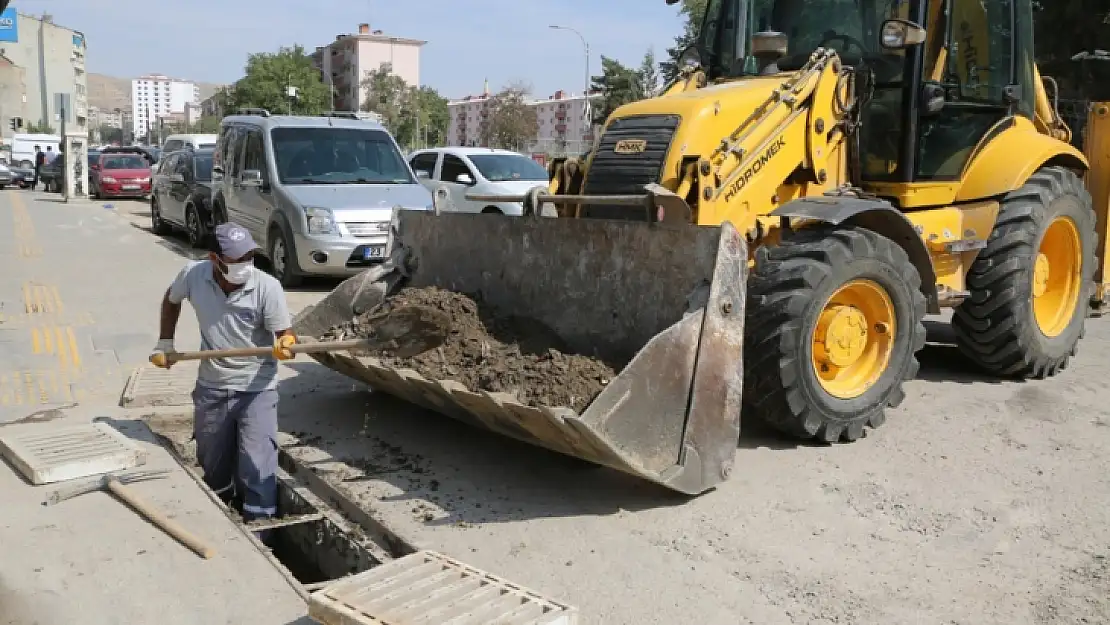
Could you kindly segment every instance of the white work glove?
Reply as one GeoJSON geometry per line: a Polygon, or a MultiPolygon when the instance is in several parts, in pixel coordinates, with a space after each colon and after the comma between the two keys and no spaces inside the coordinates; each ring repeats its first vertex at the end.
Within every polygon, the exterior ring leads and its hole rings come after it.
{"type": "Polygon", "coordinates": [[[167,356],[176,352],[173,339],[159,339],[148,360],[155,366],[161,368],[168,369],[172,367],[173,363],[167,356]]]}

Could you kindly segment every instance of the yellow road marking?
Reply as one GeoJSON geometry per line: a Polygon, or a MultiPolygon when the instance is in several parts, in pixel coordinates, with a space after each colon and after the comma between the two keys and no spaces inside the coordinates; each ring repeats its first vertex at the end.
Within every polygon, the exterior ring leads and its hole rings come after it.
{"type": "Polygon", "coordinates": [[[81,369],[81,360],[80,353],[73,329],[67,326],[66,330],[72,361],[76,369],[81,369]]]}
{"type": "Polygon", "coordinates": [[[46,329],[43,331],[44,339],[44,345],[46,353],[50,354],[54,354],[54,348],[53,333],[48,330],[50,329],[46,329]]]}
{"type": "Polygon", "coordinates": [[[41,335],[38,327],[32,329],[32,333],[33,353],[38,354],[43,353],[41,335]]]}
{"type": "Polygon", "coordinates": [[[66,369],[69,364],[69,359],[67,351],[67,346],[63,330],[60,328],[53,328],[57,341],[57,351],[61,368],[66,369]]]}
{"type": "Polygon", "coordinates": [[[61,314],[64,310],[60,295],[56,286],[28,282],[23,285],[23,294],[25,313],[30,314],[43,314],[48,313],[61,314]]]}
{"type": "Polygon", "coordinates": [[[49,289],[55,313],[60,315],[64,313],[64,307],[57,287],[52,285],[49,289]]]}

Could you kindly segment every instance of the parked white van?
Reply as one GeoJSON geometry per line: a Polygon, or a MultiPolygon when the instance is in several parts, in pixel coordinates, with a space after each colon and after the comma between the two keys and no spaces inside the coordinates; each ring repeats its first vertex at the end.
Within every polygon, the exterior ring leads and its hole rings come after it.
{"type": "Polygon", "coordinates": [[[12,149],[9,163],[15,166],[34,169],[35,149],[36,144],[44,153],[49,145],[54,153],[58,153],[59,145],[62,139],[57,135],[15,133],[11,143],[12,149]]]}
{"type": "Polygon", "coordinates": [[[218,134],[176,134],[168,136],[163,144],[162,151],[165,154],[183,149],[192,149],[196,150],[205,149],[215,149],[218,138],[218,134]]]}

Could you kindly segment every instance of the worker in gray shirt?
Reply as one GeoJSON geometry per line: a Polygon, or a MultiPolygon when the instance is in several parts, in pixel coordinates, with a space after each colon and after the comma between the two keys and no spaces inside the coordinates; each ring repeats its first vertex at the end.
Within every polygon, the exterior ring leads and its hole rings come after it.
{"type": "Polygon", "coordinates": [[[272,358],[229,358],[202,360],[192,397],[195,408],[194,436],[197,443],[197,453],[207,485],[232,506],[239,507],[245,520],[276,516],[278,498],[276,472],[278,464],[277,425],[277,361],[295,357],[289,349],[296,343],[283,291],[277,280],[255,268],[253,260],[258,248],[248,231],[235,223],[217,225],[212,236],[212,247],[208,259],[189,263],[178,275],[162,299],[159,340],[149,360],[156,366],[167,368],[173,365],[174,338],[183,300],[189,299],[200,325],[201,349],[206,350],[272,346],[272,358]]]}

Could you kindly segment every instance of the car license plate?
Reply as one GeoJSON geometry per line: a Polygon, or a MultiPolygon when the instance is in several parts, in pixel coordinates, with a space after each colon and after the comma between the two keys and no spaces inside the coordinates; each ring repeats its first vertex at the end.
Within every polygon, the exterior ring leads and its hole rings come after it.
{"type": "Polygon", "coordinates": [[[369,246],[364,249],[364,260],[379,259],[384,258],[385,250],[385,245],[375,245],[373,246],[369,246]]]}
{"type": "Polygon", "coordinates": [[[137,190],[141,187],[138,185],[122,185],[123,190],[137,190]]]}

